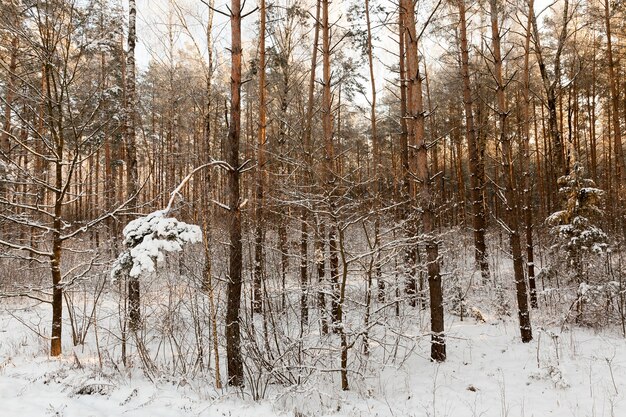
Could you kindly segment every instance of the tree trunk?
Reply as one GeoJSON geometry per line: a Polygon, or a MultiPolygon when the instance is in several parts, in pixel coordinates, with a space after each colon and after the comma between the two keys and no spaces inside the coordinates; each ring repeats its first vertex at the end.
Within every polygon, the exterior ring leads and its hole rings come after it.
{"type": "MultiPolygon", "coordinates": [[[[10,144],[11,116],[13,103],[15,92],[17,76],[16,72],[17,68],[17,63],[19,39],[17,36],[14,36],[11,42],[10,61],[8,71],[8,79],[6,83],[4,105],[4,119],[3,130],[0,134],[0,154],[2,155],[2,159],[9,160],[10,144]]],[[[2,182],[2,190],[5,190],[4,182],[2,182]]]]}
{"type": "MultiPolygon", "coordinates": [[[[406,230],[408,241],[415,240],[417,236],[417,220],[411,216],[416,196],[416,186],[414,177],[417,169],[416,162],[415,125],[412,120],[413,83],[408,81],[414,76],[410,73],[408,52],[410,40],[406,27],[408,10],[413,10],[413,5],[409,7],[408,3],[403,3],[399,15],[399,25],[403,46],[401,52],[400,67],[404,66],[402,73],[403,84],[405,88],[405,93],[401,111],[403,106],[402,118],[406,125],[406,139],[404,129],[401,134],[402,155],[404,166],[404,187],[405,191],[403,205],[403,217],[406,222],[406,230]]],[[[405,290],[410,306],[415,307],[417,299],[417,261],[419,255],[417,245],[411,242],[405,250],[405,290]]]]}
{"type": "MultiPolygon", "coordinates": [[[[548,120],[549,130],[552,141],[552,157],[556,165],[551,170],[552,176],[550,177],[552,196],[551,200],[554,204],[556,192],[558,191],[557,182],[558,177],[567,174],[569,169],[566,162],[564,146],[560,129],[559,129],[556,105],[557,101],[557,89],[560,85],[560,79],[561,75],[560,66],[560,59],[567,33],[568,12],[569,0],[564,0],[563,9],[563,26],[558,41],[557,48],[554,59],[554,79],[551,83],[544,59],[540,40],[539,29],[533,7],[529,7],[529,11],[532,21],[533,33],[535,44],[535,49],[541,76],[546,96],[546,103],[548,110],[548,120]]],[[[548,211],[552,211],[552,207],[548,207],[548,211]]]]}
{"type": "Polygon", "coordinates": [[[409,103],[409,130],[412,134],[411,142],[415,144],[416,152],[416,175],[420,184],[419,199],[422,212],[421,216],[424,238],[426,242],[427,267],[430,298],[431,330],[431,360],[439,362],[446,361],[446,347],[444,335],[444,321],[443,300],[437,239],[434,235],[434,206],[431,191],[431,180],[428,167],[427,150],[428,146],[425,137],[425,122],[422,87],[422,80],[419,67],[418,42],[416,27],[415,13],[412,0],[403,0],[406,46],[407,70],[410,96],[409,103]]]}
{"type": "Polygon", "coordinates": [[[253,272],[253,311],[256,313],[262,313],[262,286],[264,259],[263,254],[264,232],[264,199],[265,165],[266,123],[266,78],[265,47],[266,9],[265,0],[260,0],[260,24],[259,47],[259,118],[257,150],[257,166],[256,203],[255,252],[255,256],[253,272]]]}
{"type": "Polygon", "coordinates": [[[408,141],[407,112],[406,56],[405,51],[405,40],[404,19],[405,11],[404,7],[400,7],[398,19],[399,28],[399,67],[400,89],[400,155],[402,175],[402,181],[400,194],[403,199],[407,198],[409,194],[408,190],[410,179],[408,141]]]}
{"type": "MultiPolygon", "coordinates": [[[[373,164],[372,174],[373,186],[373,207],[375,215],[374,224],[374,252],[373,256],[375,260],[374,270],[378,285],[378,299],[383,303],[385,298],[385,284],[381,277],[379,241],[380,225],[380,202],[381,184],[380,171],[381,167],[380,142],[378,137],[376,108],[377,98],[373,56],[372,38],[370,14],[370,5],[369,0],[365,0],[365,13],[367,29],[367,50],[371,92],[370,111],[370,118],[373,164]]],[[[371,299],[371,273],[370,275],[368,289],[368,300],[371,299]]]]}
{"type": "MultiPolygon", "coordinates": [[[[139,184],[136,149],[136,73],[135,56],[136,34],[136,0],[129,0],[129,22],[128,47],[126,61],[126,133],[127,197],[129,200],[129,208],[135,209],[137,202],[137,193],[139,189],[139,184]]],[[[128,283],[129,321],[129,326],[132,331],[137,331],[141,325],[140,300],[140,284],[137,277],[130,277],[128,283]]],[[[129,219],[133,217],[132,214],[129,219]]]]}
{"type": "Polygon", "coordinates": [[[318,219],[317,223],[318,231],[315,243],[315,260],[318,278],[317,304],[320,317],[322,334],[327,334],[329,329],[326,302],[325,289],[326,285],[325,272],[325,260],[324,243],[326,238],[325,235],[325,228],[323,223],[318,219]]]}
{"type": "Polygon", "coordinates": [[[347,340],[346,328],[343,326],[344,310],[345,295],[348,273],[348,264],[345,246],[345,229],[339,229],[338,238],[339,251],[341,255],[342,267],[342,277],[339,290],[339,299],[337,305],[337,325],[334,330],[339,333],[340,339],[340,348],[341,352],[340,357],[340,370],[341,386],[342,390],[347,391],[349,388],[347,369],[348,361],[348,351],[350,347],[347,340]]]}
{"type": "Polygon", "coordinates": [[[592,57],[591,91],[587,98],[590,117],[589,123],[590,127],[590,145],[589,143],[590,151],[590,170],[593,181],[598,184],[597,157],[596,117],[596,69],[597,65],[596,56],[596,38],[594,34],[593,42],[592,57]]]}
{"type": "Polygon", "coordinates": [[[279,247],[278,247],[280,254],[280,270],[281,292],[281,307],[284,312],[286,308],[287,296],[286,282],[289,264],[288,251],[288,244],[287,227],[286,223],[287,219],[287,215],[283,207],[281,207],[278,229],[279,247]]]}
{"type": "Polygon", "coordinates": [[[489,280],[489,267],[485,242],[486,222],[483,197],[484,187],[484,163],[481,156],[482,150],[476,136],[473,114],[473,103],[469,72],[469,57],[465,0],[457,0],[459,12],[461,53],[461,74],[463,82],[463,97],[465,112],[467,138],[470,162],[470,180],[473,220],[473,227],[476,265],[480,270],[484,281],[489,280]]]}
{"type": "Polygon", "coordinates": [[[325,150],[324,157],[326,190],[332,224],[329,225],[328,238],[330,254],[331,304],[331,317],[334,329],[336,327],[338,316],[339,287],[338,254],[335,219],[334,220],[336,206],[334,186],[336,186],[335,181],[335,160],[333,138],[333,126],[331,101],[330,35],[329,12],[329,0],[322,0],[322,39],[323,73],[322,118],[324,144],[325,150]]]}
{"type": "MultiPolygon", "coordinates": [[[[62,333],[63,299],[63,288],[61,285],[62,275],[60,270],[62,250],[62,243],[60,239],[60,235],[62,226],[61,218],[62,206],[62,197],[60,192],[56,192],[55,213],[55,219],[53,225],[53,242],[51,262],[51,272],[53,284],[52,317],[51,346],[51,356],[55,357],[62,354],[62,333]]],[[[62,165],[57,163],[56,171],[57,184],[62,184],[62,165]]]]}
{"type": "MultiPolygon", "coordinates": [[[[529,12],[527,23],[525,43],[524,66],[522,96],[523,96],[522,111],[523,138],[522,143],[524,155],[523,154],[524,168],[523,177],[524,191],[524,214],[526,233],[526,242],[527,268],[531,308],[538,308],[538,304],[535,277],[534,258],[533,229],[533,207],[532,194],[530,178],[530,168],[531,164],[530,151],[530,67],[529,62],[531,30],[532,20],[529,12]]],[[[533,0],[529,0],[529,9],[532,9],[533,0]]]]}
{"type": "Polygon", "coordinates": [[[227,183],[229,207],[228,213],[229,239],[230,246],[229,255],[229,267],[227,289],[226,336],[228,376],[228,384],[234,386],[243,386],[243,362],[241,352],[240,327],[240,308],[242,285],[242,237],[241,226],[240,193],[239,148],[241,122],[241,105],[240,101],[241,87],[242,56],[241,33],[241,0],[231,0],[231,14],[230,18],[231,28],[231,96],[228,141],[226,148],[226,161],[230,167],[227,173],[227,183]]]}
{"type": "MultiPolygon", "coordinates": [[[[212,189],[213,183],[210,169],[205,169],[201,188],[202,218],[204,261],[202,289],[208,295],[213,349],[215,360],[215,384],[217,389],[222,389],[219,354],[219,343],[217,325],[217,316],[214,286],[212,278],[212,257],[211,250],[212,240],[211,223],[213,216],[212,203],[212,189]]],[[[208,18],[206,34],[208,61],[206,79],[206,112],[204,124],[204,131],[203,144],[201,148],[204,152],[204,163],[208,163],[211,158],[211,137],[218,129],[212,127],[211,117],[212,109],[213,46],[211,37],[214,13],[214,0],[210,0],[208,7],[208,18]]],[[[217,126],[217,108],[212,125],[217,126]]]]}
{"type": "Polygon", "coordinates": [[[64,164],[63,157],[65,150],[65,140],[62,127],[64,125],[62,104],[53,98],[58,96],[58,92],[53,90],[58,84],[54,76],[51,63],[45,63],[46,89],[45,98],[52,127],[52,136],[55,148],[54,175],[54,217],[52,231],[52,255],[50,259],[53,285],[51,348],[51,356],[59,356],[62,352],[62,326],[63,304],[63,293],[61,268],[62,246],[61,234],[63,226],[62,219],[65,193],[67,189],[64,185],[63,176],[63,170],[64,164]]]}
{"type": "MultiPolygon", "coordinates": [[[[10,59],[5,90],[4,109],[4,117],[3,130],[0,134],[0,159],[4,164],[1,174],[3,178],[0,181],[0,199],[9,201],[8,190],[9,192],[8,181],[4,178],[9,175],[8,169],[11,159],[11,142],[10,138],[11,124],[11,116],[17,78],[16,69],[17,71],[17,65],[19,38],[15,35],[11,42],[10,55],[10,59]]],[[[3,224],[0,228],[0,233],[5,239],[12,231],[3,224]]]]}
{"type": "MultiPolygon", "coordinates": [[[[306,117],[306,126],[304,140],[304,153],[305,157],[304,178],[304,185],[310,187],[313,185],[313,178],[311,170],[313,163],[311,145],[314,101],[316,68],[318,52],[321,4],[319,0],[316,3],[316,12],[314,24],[314,39],[312,51],[311,64],[308,89],[308,93],[306,117]]],[[[308,225],[309,211],[308,207],[303,206],[301,212],[301,226],[300,249],[301,262],[300,271],[301,297],[301,323],[303,326],[308,323],[308,308],[307,304],[308,284],[308,225]]],[[[324,305],[324,293],[320,292],[321,302],[319,299],[317,304],[324,305]]],[[[309,188],[305,188],[305,193],[309,193],[309,188]]],[[[322,260],[322,274],[324,269],[322,260]]],[[[320,275],[320,284],[322,280],[322,275],[320,275]]],[[[324,314],[321,309],[320,315],[324,314]]]]}
{"type": "Polygon", "coordinates": [[[496,83],[496,95],[498,122],[498,132],[502,150],[502,159],[503,175],[505,179],[505,214],[504,218],[509,236],[512,254],[517,297],[519,322],[522,341],[526,343],[532,341],[532,334],[528,304],[526,283],[524,275],[521,242],[519,230],[519,209],[518,205],[519,195],[516,185],[516,172],[513,160],[513,153],[507,126],[507,119],[508,113],[505,92],[506,85],[503,78],[502,62],[500,44],[500,34],[498,24],[498,13],[497,0],[490,0],[491,27],[492,37],[492,50],[494,66],[493,73],[496,83]]]}
{"type": "MultiPolygon", "coordinates": [[[[612,41],[611,38],[612,34],[610,14],[610,5],[609,0],[604,0],[605,14],[605,24],[607,39],[607,45],[608,71],[613,118],[613,137],[615,164],[614,177],[616,201],[621,201],[617,204],[620,208],[617,218],[622,219],[624,211],[623,202],[626,197],[624,194],[624,188],[626,185],[626,171],[624,165],[624,154],[619,113],[619,94],[617,86],[617,75],[615,70],[616,64],[613,55],[612,41]]],[[[622,225],[624,237],[626,238],[626,221],[622,220],[618,220],[622,225]]]]}

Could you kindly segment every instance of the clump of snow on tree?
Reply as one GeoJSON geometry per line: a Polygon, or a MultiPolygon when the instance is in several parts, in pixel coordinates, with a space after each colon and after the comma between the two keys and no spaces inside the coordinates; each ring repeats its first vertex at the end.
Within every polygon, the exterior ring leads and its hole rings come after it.
{"type": "Polygon", "coordinates": [[[155,272],[156,263],[164,261],[165,252],[180,252],[185,244],[199,243],[202,239],[202,233],[199,226],[185,223],[171,217],[167,217],[167,210],[159,210],[137,219],[129,222],[123,231],[125,251],[118,257],[113,266],[112,277],[116,278],[126,271],[130,277],[134,277],[155,272]]]}

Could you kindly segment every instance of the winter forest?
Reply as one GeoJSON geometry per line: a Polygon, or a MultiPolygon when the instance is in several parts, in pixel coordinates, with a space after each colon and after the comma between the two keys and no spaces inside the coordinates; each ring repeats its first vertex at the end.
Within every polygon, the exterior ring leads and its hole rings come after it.
{"type": "Polygon", "coordinates": [[[626,2],[612,0],[0,0],[0,396],[2,416],[433,416],[556,416],[617,417],[626,415],[626,160],[626,2]]]}

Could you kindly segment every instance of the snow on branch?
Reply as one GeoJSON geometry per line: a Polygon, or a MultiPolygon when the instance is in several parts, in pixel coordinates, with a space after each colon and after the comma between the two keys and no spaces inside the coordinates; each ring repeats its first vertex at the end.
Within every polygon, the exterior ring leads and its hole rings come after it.
{"type": "Polygon", "coordinates": [[[157,263],[165,260],[165,252],[180,252],[185,244],[198,243],[202,241],[202,232],[199,226],[182,222],[173,217],[168,217],[176,198],[180,193],[185,184],[189,181],[194,174],[201,170],[214,166],[228,166],[224,162],[212,160],[210,162],[200,166],[191,171],[174,190],[165,209],[156,211],[128,223],[123,230],[123,243],[126,249],[121,253],[115,261],[110,275],[114,279],[127,275],[132,278],[136,278],[143,274],[149,274],[155,272],[157,263]]]}
{"type": "Polygon", "coordinates": [[[199,243],[202,239],[202,233],[199,226],[185,223],[171,217],[167,217],[167,210],[159,210],[130,222],[123,230],[124,239],[123,243],[127,249],[118,257],[113,266],[111,274],[113,278],[117,278],[127,270],[130,277],[136,278],[143,274],[155,273],[156,263],[163,261],[165,252],[174,252],[181,251],[185,243],[199,243]]]}

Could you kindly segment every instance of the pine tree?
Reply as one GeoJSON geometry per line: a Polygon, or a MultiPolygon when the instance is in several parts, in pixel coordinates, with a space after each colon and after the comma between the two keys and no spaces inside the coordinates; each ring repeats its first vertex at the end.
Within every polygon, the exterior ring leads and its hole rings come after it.
{"type": "Polygon", "coordinates": [[[567,264],[574,274],[573,278],[579,284],[583,282],[586,273],[584,259],[587,254],[601,254],[607,247],[608,235],[597,225],[597,221],[603,214],[601,207],[604,191],[597,188],[593,180],[584,177],[584,169],[581,163],[576,162],[570,174],[560,177],[558,181],[559,193],[564,197],[565,208],[550,215],[547,220],[548,224],[553,225],[553,230],[556,234],[556,239],[554,255],[558,260],[559,253],[565,253],[567,264]]]}

